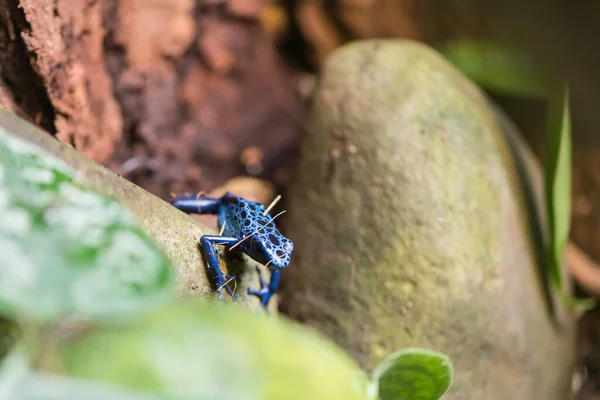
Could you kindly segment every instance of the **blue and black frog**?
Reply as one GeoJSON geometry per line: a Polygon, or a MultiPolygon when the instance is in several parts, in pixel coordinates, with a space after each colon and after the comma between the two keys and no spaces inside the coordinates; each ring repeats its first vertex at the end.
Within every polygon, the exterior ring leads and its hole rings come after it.
{"type": "Polygon", "coordinates": [[[186,213],[207,214],[215,214],[218,218],[218,224],[222,231],[222,235],[205,235],[201,237],[200,244],[207,262],[216,277],[217,290],[219,294],[219,299],[223,298],[223,289],[225,289],[235,302],[236,296],[226,283],[232,276],[224,275],[219,266],[219,260],[215,245],[222,245],[234,252],[243,252],[254,260],[268,267],[271,272],[271,278],[267,284],[259,268],[257,268],[261,284],[261,289],[248,289],[249,294],[259,297],[262,308],[266,307],[278,288],[280,277],[280,270],[288,266],[294,246],[291,240],[282,235],[277,229],[271,216],[262,204],[250,201],[227,192],[221,198],[199,197],[192,195],[181,196],[170,204],[186,213]]]}

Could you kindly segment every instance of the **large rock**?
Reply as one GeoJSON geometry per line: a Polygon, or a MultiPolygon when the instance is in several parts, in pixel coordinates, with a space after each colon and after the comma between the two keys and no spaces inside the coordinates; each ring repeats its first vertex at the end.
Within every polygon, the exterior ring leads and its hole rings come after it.
{"type": "Polygon", "coordinates": [[[296,244],[292,266],[284,272],[283,308],[290,315],[331,336],[366,368],[371,368],[388,352],[408,346],[421,346],[448,353],[455,364],[456,379],[447,399],[565,399],[569,392],[574,358],[574,319],[557,305],[560,323],[555,325],[547,295],[547,288],[539,272],[540,211],[529,196],[539,192],[539,186],[522,173],[534,174],[531,156],[521,147],[521,161],[510,149],[520,143],[510,123],[500,115],[477,88],[434,51],[420,44],[403,41],[364,41],[342,47],[327,61],[312,100],[296,179],[288,196],[287,232],[296,244]]]}

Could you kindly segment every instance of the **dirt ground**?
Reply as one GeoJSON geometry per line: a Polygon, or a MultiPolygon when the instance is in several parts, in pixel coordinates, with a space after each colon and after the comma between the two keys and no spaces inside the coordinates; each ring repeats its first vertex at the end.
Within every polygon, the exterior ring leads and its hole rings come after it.
{"type": "MultiPolygon", "coordinates": [[[[485,30],[476,8],[469,2],[450,1],[443,6],[409,0],[347,0],[329,3],[323,0],[205,0],[117,0],[72,2],[67,0],[0,0],[0,106],[17,112],[90,157],[165,200],[174,193],[210,191],[236,176],[249,175],[271,181],[279,192],[284,189],[291,176],[298,143],[304,106],[320,65],[332,50],[351,40],[370,37],[402,37],[433,43],[449,38],[480,33],[485,30]]],[[[600,187],[599,142],[589,131],[585,116],[575,115],[573,214],[572,239],[595,259],[600,260],[600,187]]],[[[580,367],[573,381],[578,400],[600,398],[600,310],[591,311],[580,320],[580,367]]],[[[543,155],[543,107],[534,102],[497,97],[499,102],[515,120],[538,155],[543,155]]]]}

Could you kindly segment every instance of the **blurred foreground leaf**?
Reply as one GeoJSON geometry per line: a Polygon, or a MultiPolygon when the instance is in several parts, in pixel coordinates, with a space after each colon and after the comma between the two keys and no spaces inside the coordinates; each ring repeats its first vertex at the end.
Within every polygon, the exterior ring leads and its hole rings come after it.
{"type": "Polygon", "coordinates": [[[60,400],[75,399],[98,400],[104,399],[119,400],[161,400],[160,398],[140,393],[113,385],[91,381],[32,371],[29,367],[28,357],[23,348],[18,348],[5,359],[0,370],[0,399],[5,400],[60,400]]]}
{"type": "Polygon", "coordinates": [[[221,302],[207,301],[200,303],[178,302],[147,317],[135,325],[96,331],[76,342],[64,344],[61,348],[61,363],[68,375],[108,382],[171,399],[195,398],[204,399],[288,399],[339,400],[366,399],[367,377],[343,351],[329,341],[307,329],[281,318],[266,318],[239,307],[221,302]]]}
{"type": "Polygon", "coordinates": [[[452,363],[447,355],[425,349],[415,348],[407,348],[391,354],[384,359],[375,370],[373,374],[373,384],[377,385],[377,392],[380,400],[436,400],[442,397],[449,389],[453,381],[454,372],[452,363]]]}
{"type": "Polygon", "coordinates": [[[57,375],[33,373],[25,376],[11,395],[5,400],[64,400],[68,399],[103,400],[166,400],[166,398],[162,398],[107,384],[86,380],[65,377],[57,375]]]}
{"type": "Polygon", "coordinates": [[[0,214],[2,218],[0,230],[0,312],[6,316],[48,321],[67,314],[86,319],[117,319],[146,310],[170,296],[172,276],[168,262],[152,241],[137,228],[128,212],[115,201],[97,193],[76,179],[76,173],[62,161],[30,143],[12,136],[0,129],[0,214]]]}

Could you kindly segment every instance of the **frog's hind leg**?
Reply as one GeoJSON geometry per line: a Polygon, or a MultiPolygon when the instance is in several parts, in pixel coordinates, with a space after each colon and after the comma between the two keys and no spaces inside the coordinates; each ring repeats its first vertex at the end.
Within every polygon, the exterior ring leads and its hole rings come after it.
{"type": "Polygon", "coordinates": [[[223,288],[227,291],[234,301],[237,300],[237,296],[231,290],[226,283],[226,277],[219,267],[219,258],[215,246],[218,245],[222,245],[229,247],[233,245],[239,241],[239,239],[234,237],[213,235],[205,235],[200,238],[200,243],[204,253],[206,261],[216,278],[217,290],[219,294],[219,300],[223,300],[223,288]]]}
{"type": "Polygon", "coordinates": [[[259,278],[261,284],[261,288],[257,290],[250,288],[248,290],[248,295],[253,295],[258,297],[260,301],[260,307],[266,310],[269,302],[272,297],[276,292],[278,288],[280,279],[280,270],[276,269],[272,270],[271,273],[270,281],[267,283],[263,276],[261,269],[258,266],[256,267],[259,278]]]}

